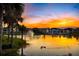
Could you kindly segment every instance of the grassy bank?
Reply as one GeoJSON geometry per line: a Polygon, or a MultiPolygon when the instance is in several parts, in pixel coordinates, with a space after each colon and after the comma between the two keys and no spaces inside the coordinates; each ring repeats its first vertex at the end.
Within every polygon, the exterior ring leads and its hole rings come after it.
{"type": "Polygon", "coordinates": [[[22,40],[18,38],[13,38],[13,43],[11,43],[11,37],[9,41],[8,38],[9,37],[4,36],[2,40],[2,55],[9,56],[7,55],[11,56],[9,55],[14,56],[19,55],[17,52],[19,48],[21,48],[23,46],[27,45],[26,41],[24,40],[22,40]]]}

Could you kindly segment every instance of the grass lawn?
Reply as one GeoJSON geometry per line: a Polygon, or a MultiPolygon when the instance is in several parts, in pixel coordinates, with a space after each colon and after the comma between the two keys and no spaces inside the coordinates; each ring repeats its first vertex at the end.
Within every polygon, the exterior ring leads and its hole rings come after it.
{"type": "Polygon", "coordinates": [[[4,36],[2,40],[2,55],[5,56],[15,56],[19,55],[17,52],[19,48],[21,48],[23,46],[27,45],[28,43],[27,44],[25,40],[22,40],[18,38],[13,38],[13,42],[12,40],[13,43],[10,43],[11,39],[10,37],[9,41],[7,36],[4,36]]]}

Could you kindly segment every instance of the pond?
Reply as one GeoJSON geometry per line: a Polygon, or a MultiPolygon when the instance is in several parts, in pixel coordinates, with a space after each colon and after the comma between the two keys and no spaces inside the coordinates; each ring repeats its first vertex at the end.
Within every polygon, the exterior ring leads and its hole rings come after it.
{"type": "MultiPolygon", "coordinates": [[[[67,36],[61,36],[55,35],[57,36],[53,35],[44,35],[46,36],[42,35],[36,35],[32,37],[28,36],[25,36],[26,43],[27,41],[30,45],[27,46],[27,44],[25,48],[23,48],[23,54],[27,56],[65,56],[71,54],[69,55],[74,55],[75,56],[79,55],[79,42],[78,38],[76,38],[72,36],[71,37],[67,36]]],[[[19,55],[21,53],[21,49],[19,49],[19,55]]]]}

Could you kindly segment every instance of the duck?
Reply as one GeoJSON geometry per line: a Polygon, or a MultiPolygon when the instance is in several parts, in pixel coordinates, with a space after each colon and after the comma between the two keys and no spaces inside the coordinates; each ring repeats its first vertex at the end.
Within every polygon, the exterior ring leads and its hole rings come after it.
{"type": "Polygon", "coordinates": [[[47,47],[45,46],[41,46],[40,49],[45,48],[47,47]]]}

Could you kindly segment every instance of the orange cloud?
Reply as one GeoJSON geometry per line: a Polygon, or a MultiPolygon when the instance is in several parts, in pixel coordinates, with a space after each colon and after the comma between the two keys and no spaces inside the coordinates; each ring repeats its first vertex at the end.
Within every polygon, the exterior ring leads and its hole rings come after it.
{"type": "Polygon", "coordinates": [[[37,23],[33,23],[23,22],[22,24],[27,27],[30,28],[55,28],[68,27],[79,27],[79,19],[74,17],[68,17],[64,18],[54,19],[47,19],[50,21],[46,21],[42,20],[41,22],[37,23]]]}

